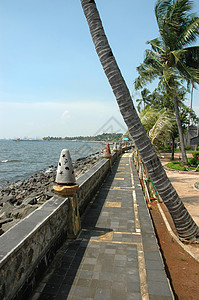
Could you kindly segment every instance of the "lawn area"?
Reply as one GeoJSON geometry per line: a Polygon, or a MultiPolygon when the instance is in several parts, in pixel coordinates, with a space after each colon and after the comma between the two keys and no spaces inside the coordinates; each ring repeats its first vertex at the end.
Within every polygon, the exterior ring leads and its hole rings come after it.
{"type": "Polygon", "coordinates": [[[199,151],[191,151],[192,157],[188,157],[188,167],[184,166],[181,160],[177,161],[172,161],[166,164],[166,167],[177,170],[182,171],[195,171],[197,169],[196,173],[197,172],[199,171],[199,168],[197,168],[199,164],[199,151]]]}
{"type": "MultiPolygon", "coordinates": [[[[166,164],[166,168],[167,166],[168,168],[177,170],[182,171],[195,171],[196,167],[194,166],[195,167],[191,166],[187,167],[183,166],[181,162],[177,161],[173,161],[175,162],[170,162],[166,164]]],[[[199,169],[196,171],[197,173],[199,170],[199,169]]]]}

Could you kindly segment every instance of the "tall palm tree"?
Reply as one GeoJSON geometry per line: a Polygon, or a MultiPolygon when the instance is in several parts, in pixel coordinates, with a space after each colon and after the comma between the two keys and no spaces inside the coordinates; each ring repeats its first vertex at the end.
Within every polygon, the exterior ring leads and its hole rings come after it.
{"type": "Polygon", "coordinates": [[[121,113],[132,137],[142,157],[152,179],[161,197],[168,208],[172,217],[173,218],[178,235],[183,240],[190,240],[199,238],[199,229],[194,221],[184,206],[177,193],[171,184],[161,163],[147,135],[135,109],[130,93],[124,80],[113,54],[104,31],[100,17],[94,0],[81,0],[82,7],[88,24],[95,48],[102,66],[110,84],[117,101],[121,113]]]}
{"type": "Polygon", "coordinates": [[[147,83],[158,77],[166,83],[167,88],[167,92],[173,99],[177,125],[178,127],[183,162],[186,166],[188,163],[186,154],[182,128],[179,111],[178,102],[178,88],[180,79],[193,82],[199,83],[199,46],[187,47],[193,42],[194,42],[199,34],[199,18],[190,13],[192,6],[192,0],[158,0],[155,7],[155,12],[157,23],[159,29],[160,37],[147,42],[147,43],[151,45],[151,50],[148,49],[145,51],[146,55],[144,61],[137,69],[139,76],[135,81],[135,88],[137,89],[142,87],[147,83]]]}
{"type": "Polygon", "coordinates": [[[144,88],[141,92],[141,98],[137,99],[136,98],[136,102],[138,102],[138,107],[137,105],[138,111],[139,112],[141,112],[141,107],[143,103],[143,109],[145,109],[146,105],[150,103],[150,91],[148,89],[144,88]]]}

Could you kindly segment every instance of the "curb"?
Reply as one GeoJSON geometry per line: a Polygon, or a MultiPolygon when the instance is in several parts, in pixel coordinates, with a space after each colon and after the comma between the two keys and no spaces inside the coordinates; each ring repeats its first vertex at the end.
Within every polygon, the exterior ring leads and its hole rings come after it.
{"type": "Polygon", "coordinates": [[[157,203],[157,205],[163,219],[169,233],[182,248],[193,258],[198,262],[199,262],[199,258],[197,257],[190,251],[186,245],[184,245],[174,233],[172,230],[170,225],[161,207],[159,203],[157,203]]]}
{"type": "Polygon", "coordinates": [[[187,171],[180,171],[177,173],[182,174],[195,175],[199,175],[199,172],[187,171]]]}

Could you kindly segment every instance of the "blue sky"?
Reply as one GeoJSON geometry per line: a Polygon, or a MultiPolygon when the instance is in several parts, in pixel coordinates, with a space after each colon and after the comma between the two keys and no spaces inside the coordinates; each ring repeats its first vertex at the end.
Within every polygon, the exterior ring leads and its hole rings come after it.
{"type": "MultiPolygon", "coordinates": [[[[114,96],[102,69],[93,45],[85,18],[81,7],[80,0],[0,0],[0,6],[0,134],[0,138],[30,137],[61,136],[94,135],[111,116],[123,125],[124,124],[120,115],[114,96]]],[[[137,77],[136,68],[143,60],[146,47],[146,41],[158,36],[158,32],[154,14],[155,0],[96,0],[103,24],[112,49],[122,73],[131,93],[136,98],[133,87],[133,81],[137,77]]],[[[194,108],[199,116],[199,92],[195,91],[194,108]]],[[[195,12],[199,13],[199,3],[195,0],[195,12]]],[[[114,131],[120,130],[114,125],[112,127],[114,131]]]]}

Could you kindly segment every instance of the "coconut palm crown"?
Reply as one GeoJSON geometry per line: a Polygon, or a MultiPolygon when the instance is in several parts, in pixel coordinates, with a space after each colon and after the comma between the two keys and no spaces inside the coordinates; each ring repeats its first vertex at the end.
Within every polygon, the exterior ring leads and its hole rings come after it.
{"type": "Polygon", "coordinates": [[[137,69],[140,75],[135,82],[136,87],[141,87],[146,83],[157,77],[162,77],[170,88],[172,88],[174,80],[178,78],[182,78],[186,80],[192,80],[199,84],[199,46],[189,47],[185,47],[196,41],[196,40],[199,35],[199,18],[189,13],[192,7],[192,1],[188,0],[158,0],[155,7],[155,13],[160,35],[160,37],[146,42],[151,45],[151,49],[146,49],[146,56],[144,61],[137,69]]]}
{"type": "Polygon", "coordinates": [[[157,0],[155,8],[155,14],[159,30],[160,37],[147,42],[152,48],[145,51],[145,58],[142,64],[137,69],[139,76],[134,82],[135,88],[138,89],[143,87],[146,83],[151,82],[156,78],[163,80],[166,84],[168,93],[173,98],[176,116],[181,143],[181,147],[184,163],[187,164],[187,159],[185,154],[183,137],[179,115],[177,92],[180,80],[187,81],[188,83],[193,82],[199,84],[199,46],[190,47],[191,43],[195,42],[199,34],[199,18],[192,14],[190,12],[193,6],[192,0],[157,0]]]}

